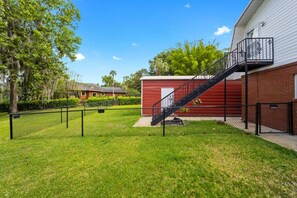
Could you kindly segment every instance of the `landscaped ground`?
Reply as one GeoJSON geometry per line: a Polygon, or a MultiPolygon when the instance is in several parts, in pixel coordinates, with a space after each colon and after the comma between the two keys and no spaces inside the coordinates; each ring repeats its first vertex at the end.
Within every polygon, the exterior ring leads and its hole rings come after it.
{"type": "MultiPolygon", "coordinates": [[[[61,119],[60,114],[22,116],[14,120],[15,140],[9,140],[8,123],[7,117],[0,117],[0,197],[97,197],[108,196],[117,197],[121,196],[128,197],[150,196],[159,197],[205,196],[210,197],[218,196],[265,197],[275,196],[290,197],[297,197],[297,153],[225,125],[219,125],[212,121],[196,122],[190,122],[184,127],[166,127],[166,137],[162,137],[162,128],[131,128],[139,117],[139,110],[110,110],[102,114],[88,112],[84,118],[85,124],[85,137],[81,137],[81,125],[80,112],[70,114],[69,128],[65,129],[65,122],[60,123],[61,119]]],[[[62,114],[62,119],[66,116],[62,114]]]]}

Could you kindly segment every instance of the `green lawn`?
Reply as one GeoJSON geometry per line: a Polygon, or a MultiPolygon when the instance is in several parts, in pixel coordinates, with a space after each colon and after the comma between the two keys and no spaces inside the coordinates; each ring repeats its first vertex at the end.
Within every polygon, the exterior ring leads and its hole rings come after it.
{"type": "Polygon", "coordinates": [[[226,125],[219,125],[212,121],[189,122],[183,127],[166,127],[166,137],[162,137],[162,131],[160,127],[150,128],[131,128],[139,117],[139,110],[110,110],[102,114],[88,112],[84,118],[85,124],[85,137],[81,138],[81,127],[80,112],[70,114],[69,128],[65,129],[65,121],[61,124],[60,114],[22,116],[18,119],[14,119],[15,140],[9,140],[8,116],[0,118],[0,197],[148,197],[187,197],[191,196],[198,197],[293,197],[297,197],[297,153],[266,141],[253,135],[246,134],[242,131],[226,125]]]}

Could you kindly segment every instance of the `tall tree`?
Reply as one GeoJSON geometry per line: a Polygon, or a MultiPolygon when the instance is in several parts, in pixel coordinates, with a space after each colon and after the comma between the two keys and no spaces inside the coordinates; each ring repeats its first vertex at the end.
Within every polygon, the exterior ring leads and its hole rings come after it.
{"type": "Polygon", "coordinates": [[[123,80],[123,85],[126,90],[127,91],[129,95],[139,95],[141,92],[141,77],[148,75],[149,73],[145,68],[139,70],[134,73],[133,73],[129,76],[125,76],[123,80]]]}
{"type": "Polygon", "coordinates": [[[157,55],[153,59],[149,61],[150,67],[150,75],[198,75],[207,67],[223,56],[223,52],[218,49],[218,44],[214,43],[210,43],[206,45],[201,39],[199,41],[179,43],[178,42],[177,47],[162,52],[157,55]]]}
{"type": "Polygon", "coordinates": [[[108,75],[105,75],[101,77],[102,81],[102,86],[105,87],[111,87],[113,83],[113,79],[112,76],[108,75]]]}
{"type": "Polygon", "coordinates": [[[115,97],[114,91],[115,83],[115,78],[116,74],[117,74],[115,70],[111,70],[110,72],[110,76],[112,76],[112,83],[113,93],[112,91],[113,97],[115,97]]]}
{"type": "Polygon", "coordinates": [[[70,0],[3,0],[0,4],[0,12],[1,16],[0,25],[0,55],[1,71],[9,76],[10,90],[10,108],[11,112],[17,112],[17,102],[18,98],[17,87],[19,80],[23,79],[24,91],[27,93],[36,86],[36,90],[41,89],[53,83],[57,76],[61,75],[65,72],[66,68],[62,60],[63,57],[68,57],[74,61],[76,51],[80,42],[80,38],[75,36],[76,22],[80,20],[79,12],[70,0]]]}
{"type": "Polygon", "coordinates": [[[120,83],[115,80],[115,75],[116,77],[117,73],[115,70],[111,70],[108,75],[105,75],[101,77],[103,85],[102,83],[103,88],[104,87],[110,87],[114,86],[116,87],[120,86],[120,83]]]}
{"type": "Polygon", "coordinates": [[[173,73],[170,69],[169,64],[170,66],[170,60],[169,58],[171,51],[169,50],[165,51],[164,51],[156,55],[153,59],[154,60],[149,60],[149,66],[150,64],[149,70],[149,74],[154,76],[154,75],[158,76],[163,75],[173,75],[173,73]]]}
{"type": "Polygon", "coordinates": [[[210,66],[216,61],[220,59],[223,55],[222,51],[217,49],[218,45],[214,43],[212,44],[205,45],[202,40],[199,41],[179,43],[175,49],[172,49],[169,58],[170,62],[170,66],[175,76],[176,75],[197,75],[204,71],[206,67],[210,66]]]}

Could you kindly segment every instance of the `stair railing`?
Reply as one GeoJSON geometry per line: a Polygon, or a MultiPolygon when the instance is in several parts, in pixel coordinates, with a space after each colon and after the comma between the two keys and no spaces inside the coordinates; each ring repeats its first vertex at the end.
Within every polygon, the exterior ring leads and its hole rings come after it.
{"type": "Polygon", "coordinates": [[[206,81],[210,79],[215,78],[222,73],[227,69],[235,66],[238,65],[240,58],[238,57],[242,57],[244,52],[238,52],[236,48],[235,50],[226,54],[225,56],[208,67],[202,72],[198,75],[194,77],[176,89],[171,93],[166,96],[154,104],[152,108],[152,112],[153,120],[161,114],[163,110],[166,111],[166,109],[171,108],[177,104],[188,95],[191,93],[206,82],[206,81]]]}

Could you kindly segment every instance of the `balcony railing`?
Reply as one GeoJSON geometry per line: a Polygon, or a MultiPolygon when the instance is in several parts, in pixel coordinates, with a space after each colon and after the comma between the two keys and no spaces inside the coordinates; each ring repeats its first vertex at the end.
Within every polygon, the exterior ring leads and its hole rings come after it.
{"type": "Polygon", "coordinates": [[[273,38],[271,37],[263,37],[259,38],[246,38],[237,44],[237,49],[236,49],[239,54],[241,54],[241,57],[237,57],[239,62],[244,62],[245,58],[244,56],[246,56],[247,65],[248,64],[252,64],[254,63],[259,64],[263,63],[264,64],[272,64],[274,61],[274,46],[273,38]]]}

